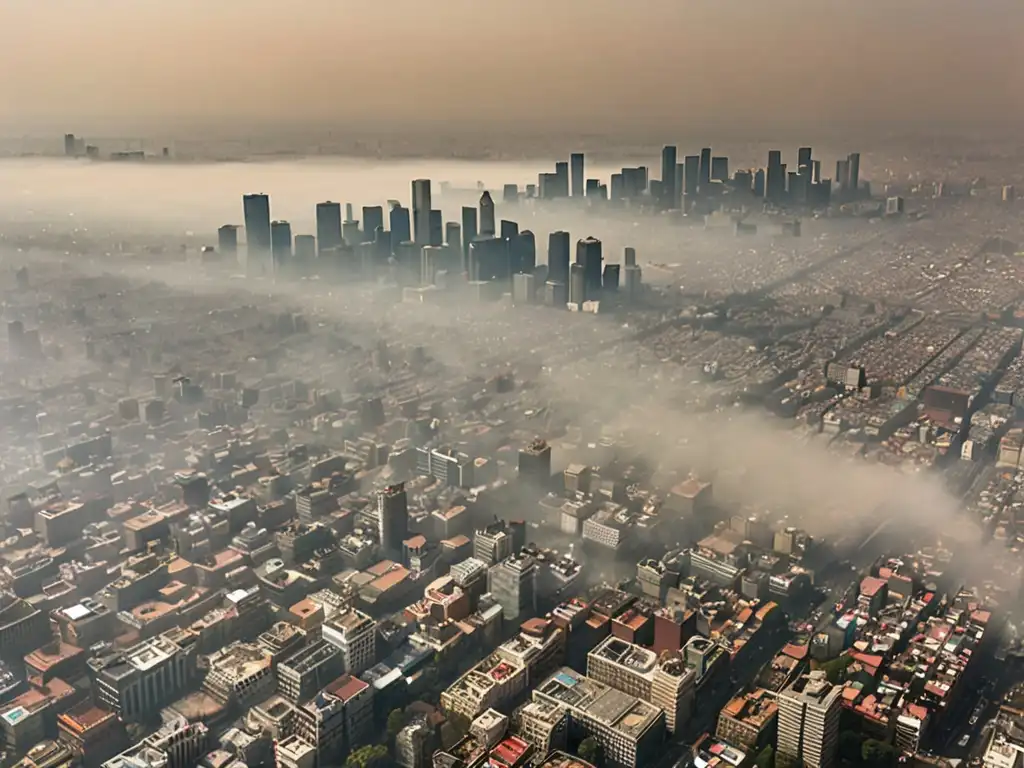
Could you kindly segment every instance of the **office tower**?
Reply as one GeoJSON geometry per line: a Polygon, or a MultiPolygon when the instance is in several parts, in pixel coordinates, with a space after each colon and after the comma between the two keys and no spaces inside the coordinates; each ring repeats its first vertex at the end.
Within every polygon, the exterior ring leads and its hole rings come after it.
{"type": "Polygon", "coordinates": [[[495,221],[495,210],[494,203],[489,192],[485,190],[482,194],[479,203],[479,235],[484,236],[492,236],[496,234],[495,221]]]}
{"type": "Polygon", "coordinates": [[[524,273],[520,272],[513,275],[512,284],[512,300],[514,304],[527,304],[534,302],[536,291],[536,277],[531,273],[524,273]]]}
{"type": "Polygon", "coordinates": [[[441,210],[437,209],[432,209],[429,213],[429,231],[428,235],[429,239],[428,245],[438,247],[443,244],[444,228],[443,215],[441,210]]]}
{"type": "Polygon", "coordinates": [[[568,303],[578,307],[588,300],[586,276],[584,266],[578,263],[570,265],[569,290],[568,303]]]}
{"type": "Polygon", "coordinates": [[[859,166],[860,164],[860,153],[850,153],[847,158],[848,164],[848,187],[850,194],[854,197],[859,196],[860,186],[859,166]]]}
{"type": "Polygon", "coordinates": [[[420,246],[430,245],[430,220],[432,203],[431,198],[431,183],[429,179],[417,179],[412,182],[412,209],[413,241],[420,246]]]}
{"type": "Polygon", "coordinates": [[[711,177],[711,172],[712,152],[711,148],[703,148],[700,153],[699,168],[699,190],[702,194],[707,191],[711,177]]]}
{"type": "Polygon", "coordinates": [[[328,201],[316,204],[316,236],[319,252],[340,248],[342,241],[341,207],[339,203],[328,201]]]}
{"type": "Polygon", "coordinates": [[[72,133],[64,135],[64,152],[66,156],[72,157],[76,155],[76,136],[72,133]]]}
{"type": "Polygon", "coordinates": [[[384,552],[393,555],[401,555],[403,543],[408,536],[409,527],[407,494],[403,482],[387,487],[378,493],[378,518],[380,546],[384,552]]]}
{"type": "Polygon", "coordinates": [[[507,183],[503,185],[503,192],[502,196],[503,202],[513,204],[518,202],[519,198],[519,192],[518,185],[514,183],[507,183]]]}
{"type": "Polygon", "coordinates": [[[360,225],[358,221],[353,219],[348,219],[342,223],[342,239],[345,246],[352,248],[362,243],[363,235],[360,229],[360,225]]]}
{"type": "Polygon", "coordinates": [[[372,666],[376,660],[376,622],[369,616],[354,608],[346,608],[322,625],[322,639],[340,653],[345,674],[360,675],[372,666]]]}
{"type": "Polygon", "coordinates": [[[622,283],[623,292],[627,301],[632,302],[638,298],[641,290],[642,276],[642,272],[640,267],[634,263],[631,265],[627,264],[623,272],[622,278],[623,284],[622,283]]]}
{"type": "Polygon", "coordinates": [[[781,161],[781,151],[772,149],[769,153],[768,164],[765,177],[765,199],[772,203],[780,203],[784,197],[786,185],[786,167],[781,161]]]}
{"type": "Polygon", "coordinates": [[[509,280],[511,273],[509,241],[492,236],[487,237],[478,237],[470,246],[468,270],[470,281],[509,280]]]}
{"type": "Polygon", "coordinates": [[[812,148],[808,147],[802,147],[798,149],[798,160],[797,164],[798,168],[805,165],[811,166],[812,162],[812,148]]]}
{"type": "Polygon", "coordinates": [[[524,552],[517,552],[491,567],[488,572],[488,590],[502,609],[504,620],[515,621],[525,612],[532,616],[536,614],[536,582],[538,569],[536,560],[524,552]]]}
{"type": "Polygon", "coordinates": [[[624,247],[624,263],[626,267],[636,266],[636,249],[633,247],[624,247]]]}
{"type": "Polygon", "coordinates": [[[515,246],[515,250],[513,254],[513,269],[517,272],[532,274],[536,267],[536,242],[534,234],[531,230],[522,230],[514,240],[515,246]]]}
{"type": "Polygon", "coordinates": [[[623,174],[620,172],[611,175],[609,185],[610,183],[610,190],[609,199],[615,201],[625,199],[625,187],[623,174]]]}
{"type": "Polygon", "coordinates": [[[543,302],[545,306],[564,308],[568,302],[568,296],[567,283],[552,281],[547,281],[544,286],[544,291],[543,302]]]}
{"type": "Polygon", "coordinates": [[[568,286],[571,242],[569,231],[556,231],[549,234],[547,258],[548,270],[548,280],[568,286]]]}
{"type": "Polygon", "coordinates": [[[586,283],[586,295],[590,298],[598,298],[602,285],[602,242],[594,237],[588,237],[577,241],[576,263],[583,266],[586,283]]]}
{"type": "Polygon", "coordinates": [[[444,248],[437,246],[429,246],[423,246],[420,250],[420,279],[419,284],[423,286],[434,285],[436,275],[443,267],[446,253],[444,248]]]}
{"type": "Polygon", "coordinates": [[[766,194],[766,173],[764,169],[757,169],[752,178],[752,184],[751,188],[753,195],[757,198],[764,198],[766,194]]]}
{"type": "Polygon", "coordinates": [[[842,687],[828,682],[825,672],[819,670],[806,673],[778,696],[778,754],[791,761],[798,761],[807,768],[828,768],[835,763],[839,732],[842,687]]]}
{"type": "Polygon", "coordinates": [[[297,262],[309,263],[316,258],[316,238],[312,235],[305,234],[295,236],[294,241],[294,255],[297,262]]]}
{"type": "Polygon", "coordinates": [[[630,199],[640,198],[648,188],[648,173],[646,167],[630,167],[621,169],[623,192],[623,197],[630,199]]]}
{"type": "Polygon", "coordinates": [[[835,178],[841,192],[845,192],[848,188],[849,182],[849,160],[837,160],[835,178]]]}
{"type": "Polygon", "coordinates": [[[812,183],[816,185],[821,183],[821,160],[812,160],[812,183]]]}
{"type": "Polygon", "coordinates": [[[476,207],[470,206],[463,206],[461,212],[462,236],[462,249],[463,271],[468,272],[468,261],[470,245],[476,238],[478,234],[478,212],[476,207]]]}
{"type": "Polygon", "coordinates": [[[722,156],[712,157],[711,164],[711,180],[724,183],[728,181],[729,177],[728,157],[722,156]]]}
{"type": "Polygon", "coordinates": [[[547,486],[551,479],[551,446],[544,440],[537,438],[528,445],[520,450],[518,456],[518,474],[521,479],[529,481],[541,487],[547,486]]]}
{"type": "Polygon", "coordinates": [[[350,222],[354,221],[354,208],[352,202],[347,202],[345,205],[345,222],[350,222]]]}
{"type": "Polygon", "coordinates": [[[797,182],[798,187],[795,194],[791,196],[798,202],[802,204],[806,204],[811,201],[813,189],[813,183],[812,179],[813,173],[813,168],[812,164],[808,163],[799,166],[797,174],[798,177],[797,182]]]}
{"type": "Polygon", "coordinates": [[[619,290],[620,278],[620,264],[605,264],[603,271],[603,289],[606,291],[616,292],[619,290]]]}
{"type": "Polygon", "coordinates": [[[458,253],[460,265],[463,257],[462,226],[457,222],[446,222],[445,229],[444,243],[450,248],[454,249],[458,253]]]}
{"type": "Polygon", "coordinates": [[[519,233],[519,227],[517,222],[509,220],[500,220],[500,239],[512,241],[519,233]]]}
{"type": "Polygon", "coordinates": [[[569,163],[564,161],[560,161],[555,163],[555,174],[558,180],[557,187],[557,197],[568,197],[570,188],[569,163]]]}
{"type": "Polygon", "coordinates": [[[675,209],[679,207],[677,197],[676,175],[677,155],[677,147],[670,145],[665,145],[662,150],[661,181],[661,208],[666,209],[675,209]]]}
{"type": "Polygon", "coordinates": [[[273,265],[275,270],[279,269],[288,263],[292,254],[292,232],[290,223],[286,221],[281,220],[272,222],[271,226],[272,248],[273,265]]]}
{"type": "Polygon", "coordinates": [[[250,194],[243,197],[243,209],[247,246],[247,265],[249,269],[264,270],[268,267],[271,253],[271,229],[269,196],[262,194],[250,194]]]}
{"type": "Polygon", "coordinates": [[[412,240],[409,209],[399,205],[397,205],[391,208],[389,215],[389,223],[391,234],[391,247],[393,253],[396,250],[399,244],[409,242],[412,240]]]}
{"type": "Polygon", "coordinates": [[[558,179],[556,174],[548,172],[542,172],[538,174],[538,196],[544,200],[549,200],[558,197],[558,179]]]}
{"type": "Polygon", "coordinates": [[[382,206],[362,206],[363,242],[372,242],[374,239],[374,234],[378,228],[384,228],[384,215],[382,206]]]}
{"type": "Polygon", "coordinates": [[[585,192],[585,157],[583,153],[573,153],[570,157],[571,196],[575,198],[584,196],[585,192]]]}
{"type": "Polygon", "coordinates": [[[586,189],[585,193],[587,198],[594,197],[599,197],[601,184],[600,179],[586,179],[586,189]]]}
{"type": "Polygon", "coordinates": [[[238,239],[238,226],[229,224],[221,226],[218,230],[218,251],[222,254],[234,257],[237,253],[238,239]]]}
{"type": "Polygon", "coordinates": [[[699,186],[700,160],[700,155],[685,156],[684,163],[683,192],[686,197],[691,199],[697,195],[699,186]]]}

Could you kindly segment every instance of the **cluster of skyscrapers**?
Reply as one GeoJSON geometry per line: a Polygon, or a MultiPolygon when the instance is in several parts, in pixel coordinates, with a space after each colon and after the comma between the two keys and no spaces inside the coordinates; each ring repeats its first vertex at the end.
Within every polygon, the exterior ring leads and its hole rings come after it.
{"type": "MultiPolygon", "coordinates": [[[[547,265],[538,266],[536,235],[510,219],[496,220],[495,203],[488,191],[483,191],[477,206],[462,206],[460,220],[445,222],[441,210],[433,207],[431,181],[423,178],[412,181],[412,210],[395,200],[388,201],[387,218],[383,206],[363,206],[361,222],[355,218],[352,204],[346,204],[343,219],[341,203],[326,201],[316,206],[316,235],[294,235],[289,221],[272,220],[269,195],[252,193],[243,197],[245,237],[244,264],[249,275],[299,276],[313,272],[343,280],[372,279],[387,275],[404,288],[444,287],[462,282],[510,296],[518,303],[541,302],[579,310],[604,297],[619,296],[621,283],[623,298],[634,298],[640,290],[641,276],[634,249],[626,248],[624,269],[618,264],[605,264],[602,241],[589,237],[578,241],[574,260],[569,232],[552,232],[548,241],[547,265]]],[[[562,187],[567,194],[583,189],[583,155],[573,155],[571,182],[567,163],[549,184],[562,187]]],[[[238,226],[228,224],[218,230],[218,251],[230,257],[240,257],[238,226]]]]}

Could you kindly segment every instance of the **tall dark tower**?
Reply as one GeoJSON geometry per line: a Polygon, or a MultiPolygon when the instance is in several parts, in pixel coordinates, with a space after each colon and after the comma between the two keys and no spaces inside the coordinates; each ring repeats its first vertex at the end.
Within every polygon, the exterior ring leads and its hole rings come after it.
{"type": "Polygon", "coordinates": [[[679,208],[676,183],[676,169],[677,147],[667,144],[662,150],[661,187],[661,208],[668,210],[679,208]]]}
{"type": "Polygon", "coordinates": [[[399,244],[411,241],[412,235],[410,221],[409,209],[399,205],[395,205],[390,211],[389,216],[389,220],[391,235],[391,244],[393,253],[399,244]]]}
{"type": "Polygon", "coordinates": [[[272,248],[273,265],[275,271],[279,270],[286,265],[290,261],[292,254],[292,230],[289,222],[281,220],[272,222],[271,226],[272,248]]]}
{"type": "Polygon", "coordinates": [[[699,190],[701,194],[705,193],[709,188],[711,176],[712,152],[712,148],[702,148],[700,155],[699,190]]]}
{"type": "Polygon", "coordinates": [[[684,167],[683,192],[686,197],[692,200],[698,193],[699,183],[700,155],[685,156],[684,167]]]}
{"type": "Polygon", "coordinates": [[[461,211],[463,258],[463,267],[464,271],[468,272],[468,261],[469,249],[471,244],[478,234],[478,212],[476,207],[470,206],[463,206],[461,211]]]}
{"type": "Polygon", "coordinates": [[[583,153],[572,153],[570,159],[571,195],[574,198],[585,196],[585,158],[583,153]]]}
{"type": "Polygon", "coordinates": [[[421,247],[431,244],[431,183],[429,179],[420,179],[412,181],[412,213],[413,235],[414,242],[421,247]]]}
{"type": "Polygon", "coordinates": [[[514,248],[512,256],[514,261],[513,268],[513,273],[533,274],[536,267],[536,241],[534,233],[529,229],[520,231],[514,241],[514,248]]]}
{"type": "Polygon", "coordinates": [[[385,554],[401,557],[403,543],[408,537],[409,528],[407,495],[403,483],[398,483],[387,487],[378,493],[378,506],[380,546],[385,554]]]}
{"type": "Polygon", "coordinates": [[[548,267],[548,281],[560,283],[568,288],[571,242],[570,233],[565,231],[556,231],[549,234],[547,259],[548,267]]]}
{"type": "Polygon", "coordinates": [[[320,253],[337,250],[341,247],[343,241],[341,215],[341,203],[326,201],[316,204],[316,234],[318,250],[320,253]]]}
{"type": "Polygon", "coordinates": [[[243,196],[243,209],[247,246],[247,268],[251,270],[263,271],[268,270],[272,251],[271,234],[270,205],[269,196],[262,194],[252,194],[243,196]]]}
{"type": "Polygon", "coordinates": [[[859,172],[860,158],[860,152],[848,154],[848,174],[849,180],[848,184],[849,190],[849,194],[855,197],[859,194],[860,182],[859,172]]]}
{"type": "Polygon", "coordinates": [[[236,225],[229,224],[221,226],[218,230],[218,252],[224,255],[234,258],[237,253],[238,237],[237,232],[238,228],[236,225]]]}
{"type": "Polygon", "coordinates": [[[376,229],[384,229],[384,214],[382,206],[363,206],[362,211],[363,237],[363,242],[370,242],[374,241],[376,229]]]}
{"type": "Polygon", "coordinates": [[[577,242],[576,263],[583,266],[587,298],[597,298],[600,294],[602,286],[602,241],[593,237],[587,237],[577,242]]]}
{"type": "Polygon", "coordinates": [[[551,447],[544,440],[537,438],[518,452],[518,473],[521,480],[533,483],[540,487],[546,487],[551,481],[551,447]]]}
{"type": "Polygon", "coordinates": [[[765,197],[769,202],[776,203],[780,202],[784,195],[786,180],[786,167],[781,161],[781,151],[772,149],[769,153],[768,164],[765,177],[765,197]]]}
{"type": "Polygon", "coordinates": [[[492,236],[496,234],[495,222],[495,210],[494,203],[489,192],[485,190],[481,196],[479,203],[479,235],[484,236],[492,236]]]}
{"type": "Polygon", "coordinates": [[[798,169],[804,166],[811,166],[812,162],[812,147],[802,147],[798,149],[798,161],[797,165],[798,169]]]}

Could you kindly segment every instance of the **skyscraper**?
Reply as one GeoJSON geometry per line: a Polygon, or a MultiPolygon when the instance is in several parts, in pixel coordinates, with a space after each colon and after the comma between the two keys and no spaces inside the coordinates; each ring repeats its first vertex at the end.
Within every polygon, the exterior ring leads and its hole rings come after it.
{"type": "Polygon", "coordinates": [[[460,264],[463,257],[462,226],[457,222],[447,222],[445,225],[445,233],[444,242],[450,249],[454,249],[458,254],[460,264]]]}
{"type": "Polygon", "coordinates": [[[572,198],[583,197],[585,193],[585,158],[583,153],[573,153],[570,157],[571,194],[572,198]]]}
{"type": "Polygon", "coordinates": [[[294,236],[294,253],[295,261],[307,265],[316,258],[316,238],[312,235],[304,234],[294,236]]]}
{"type": "Polygon", "coordinates": [[[477,236],[478,232],[478,213],[476,208],[472,206],[463,206],[461,213],[462,233],[463,265],[464,271],[468,271],[468,257],[470,245],[477,236]]]}
{"type": "Polygon", "coordinates": [[[798,161],[797,166],[798,168],[805,165],[811,166],[812,160],[812,147],[802,147],[798,149],[798,161]]]}
{"type": "Polygon", "coordinates": [[[271,240],[270,202],[268,196],[264,194],[250,194],[243,197],[243,209],[247,246],[247,269],[268,270],[272,247],[271,240]]]}
{"type": "Polygon", "coordinates": [[[496,234],[495,221],[495,212],[494,203],[489,192],[485,190],[482,194],[479,203],[479,235],[484,236],[492,236],[496,234]]]}
{"type": "Polygon", "coordinates": [[[699,184],[699,190],[702,194],[706,192],[710,183],[711,174],[712,148],[702,148],[700,155],[699,184]]]}
{"type": "Polygon", "coordinates": [[[792,761],[798,761],[808,768],[829,768],[834,764],[837,750],[840,724],[842,687],[828,682],[825,672],[819,670],[806,673],[778,696],[778,754],[792,761]]]}
{"type": "Polygon", "coordinates": [[[676,177],[677,147],[667,144],[662,151],[661,184],[661,192],[662,196],[661,207],[667,210],[679,208],[677,194],[676,177]]]}
{"type": "Polygon", "coordinates": [[[406,491],[402,482],[388,487],[378,493],[378,519],[380,544],[383,551],[392,555],[401,555],[403,543],[408,536],[408,504],[406,491]]]}
{"type": "Polygon", "coordinates": [[[292,253],[292,230],[289,222],[281,220],[272,222],[271,227],[272,248],[273,266],[275,271],[280,269],[286,265],[290,261],[292,253]]]}
{"type": "Polygon", "coordinates": [[[429,179],[417,179],[412,182],[412,217],[414,241],[420,247],[431,244],[430,233],[431,229],[431,183],[429,179]]]}
{"type": "Polygon", "coordinates": [[[375,238],[375,233],[378,228],[384,229],[384,215],[382,206],[363,206],[362,210],[363,238],[363,242],[372,242],[375,238]]]}
{"type": "Polygon", "coordinates": [[[341,205],[336,202],[327,201],[316,204],[316,235],[319,252],[341,248],[342,242],[341,205]]]}
{"type": "Polygon", "coordinates": [[[409,209],[399,205],[396,205],[391,208],[389,215],[389,222],[391,234],[391,244],[392,252],[394,252],[399,244],[411,241],[412,237],[410,221],[409,209]]]}
{"type": "Polygon", "coordinates": [[[583,266],[585,279],[587,297],[592,299],[599,297],[602,286],[602,243],[598,238],[588,237],[577,241],[576,263],[583,266]]]}
{"type": "Polygon", "coordinates": [[[429,235],[429,245],[437,247],[443,245],[444,228],[443,215],[441,209],[431,209],[429,213],[429,222],[430,226],[429,235]]]}
{"type": "Polygon", "coordinates": [[[518,458],[518,476],[522,480],[534,483],[541,487],[547,486],[551,480],[551,446],[545,441],[539,438],[534,440],[527,446],[519,450],[518,458]]]}
{"type": "Polygon", "coordinates": [[[849,194],[855,197],[859,195],[860,181],[859,173],[860,153],[850,153],[847,158],[848,166],[848,186],[849,194]]]}
{"type": "Polygon", "coordinates": [[[568,299],[569,303],[578,307],[588,299],[586,287],[586,278],[584,266],[578,263],[573,263],[570,268],[568,299]]]}
{"type": "Polygon", "coordinates": [[[561,161],[555,163],[555,173],[558,180],[558,191],[557,193],[559,197],[569,197],[570,185],[569,162],[561,161]]]}
{"type": "Polygon", "coordinates": [[[781,153],[778,149],[769,151],[768,164],[765,177],[765,199],[772,203],[780,203],[784,196],[786,184],[786,167],[781,161],[781,153]]]}
{"type": "Polygon", "coordinates": [[[711,165],[711,180],[724,183],[728,181],[729,177],[729,170],[728,157],[724,156],[717,156],[712,158],[711,165]]]}
{"type": "Polygon", "coordinates": [[[512,240],[519,234],[519,226],[517,222],[504,219],[500,221],[500,237],[504,240],[512,240]]]}
{"type": "Polygon", "coordinates": [[[547,259],[548,269],[548,281],[560,283],[567,287],[569,279],[569,267],[571,258],[570,254],[571,240],[569,232],[563,231],[556,231],[549,234],[547,259]]]}
{"type": "Polygon", "coordinates": [[[238,227],[235,225],[228,224],[221,226],[218,230],[218,251],[223,255],[235,257],[237,253],[238,237],[237,233],[238,227]]]}
{"type": "Polygon", "coordinates": [[[700,155],[685,156],[684,167],[683,192],[686,197],[692,199],[697,195],[699,186],[700,160],[700,155]]]}

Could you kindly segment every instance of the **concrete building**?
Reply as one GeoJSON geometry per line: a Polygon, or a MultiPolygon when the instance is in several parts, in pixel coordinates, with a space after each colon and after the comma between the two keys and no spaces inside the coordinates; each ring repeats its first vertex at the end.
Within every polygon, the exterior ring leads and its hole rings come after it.
{"type": "Polygon", "coordinates": [[[322,626],[322,639],[336,648],[341,654],[344,672],[351,675],[359,675],[376,663],[376,622],[369,616],[353,607],[338,614],[322,626]]]}
{"type": "Polygon", "coordinates": [[[302,703],[314,697],[328,681],[335,679],[343,670],[342,656],[337,648],[323,639],[300,649],[279,664],[277,670],[279,693],[294,703],[302,703]]]}
{"type": "Polygon", "coordinates": [[[163,634],[146,640],[124,651],[111,651],[92,657],[88,662],[98,704],[116,712],[125,721],[139,720],[153,715],[188,688],[195,664],[194,647],[183,648],[163,634]]]}
{"type": "Polygon", "coordinates": [[[502,607],[504,619],[511,621],[517,620],[523,612],[535,613],[537,601],[537,578],[538,568],[536,560],[528,554],[520,552],[491,567],[488,572],[488,590],[502,607]]]}
{"type": "Polygon", "coordinates": [[[780,694],[778,701],[778,743],[777,752],[782,759],[798,760],[808,768],[829,768],[835,763],[839,732],[842,687],[830,684],[823,671],[812,671],[802,676],[780,694]]]}

